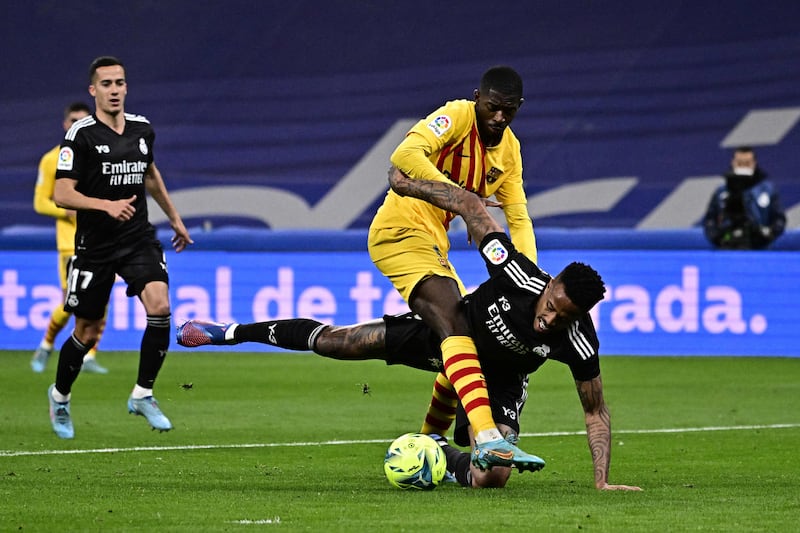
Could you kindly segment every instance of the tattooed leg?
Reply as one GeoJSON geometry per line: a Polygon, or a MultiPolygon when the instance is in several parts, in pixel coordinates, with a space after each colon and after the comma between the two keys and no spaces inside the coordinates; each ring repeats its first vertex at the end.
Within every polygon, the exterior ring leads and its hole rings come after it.
{"type": "Polygon", "coordinates": [[[386,352],[385,340],[386,336],[386,325],[382,319],[370,322],[349,326],[329,326],[322,330],[316,339],[313,348],[317,354],[335,359],[350,360],[384,359],[386,352]]]}

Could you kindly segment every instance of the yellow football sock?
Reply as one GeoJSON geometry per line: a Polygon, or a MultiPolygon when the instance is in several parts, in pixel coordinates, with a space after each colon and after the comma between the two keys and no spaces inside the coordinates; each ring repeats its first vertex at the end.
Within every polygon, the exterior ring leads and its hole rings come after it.
{"type": "Polygon", "coordinates": [[[62,306],[57,306],[53,311],[43,340],[48,345],[53,346],[56,337],[67,324],[71,316],[71,314],[64,311],[62,306]]]}
{"type": "Polygon", "coordinates": [[[475,434],[485,430],[496,430],[496,425],[493,419],[490,406],[488,392],[477,355],[477,350],[471,338],[464,336],[452,336],[445,339],[441,344],[441,348],[446,375],[459,397],[475,434]]]}
{"type": "Polygon", "coordinates": [[[444,374],[440,373],[436,376],[433,388],[431,401],[429,405],[425,420],[422,426],[421,433],[426,434],[435,433],[444,435],[450,427],[455,417],[458,399],[458,396],[447,378],[444,374]]]}

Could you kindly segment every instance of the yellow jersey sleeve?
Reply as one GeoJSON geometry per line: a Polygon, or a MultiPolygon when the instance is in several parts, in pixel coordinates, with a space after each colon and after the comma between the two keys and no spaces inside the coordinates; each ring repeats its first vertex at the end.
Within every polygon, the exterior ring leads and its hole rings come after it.
{"type": "Polygon", "coordinates": [[[508,225],[510,237],[515,247],[527,257],[535,263],[538,263],[538,253],[533,225],[525,204],[515,204],[504,206],[503,209],[508,225]]]}
{"type": "Polygon", "coordinates": [[[431,148],[426,138],[412,131],[406,137],[391,156],[391,161],[393,165],[407,176],[416,179],[423,179],[444,182],[453,184],[442,172],[437,169],[429,159],[431,148]]]}
{"type": "Polygon", "coordinates": [[[39,164],[37,180],[34,192],[34,209],[37,213],[55,218],[56,240],[57,249],[63,253],[72,253],[74,249],[74,242],[76,230],[76,222],[75,217],[70,215],[68,210],[58,207],[52,199],[55,183],[56,168],[60,147],[56,146],[42,157],[39,164]]]}
{"type": "Polygon", "coordinates": [[[446,165],[441,164],[450,147],[458,146],[472,131],[475,123],[474,104],[466,100],[459,100],[446,103],[411,128],[403,142],[399,145],[390,158],[393,165],[411,178],[439,181],[452,184],[459,181],[453,179],[446,165]]]}
{"type": "Polygon", "coordinates": [[[54,190],[56,169],[59,147],[56,147],[44,154],[39,162],[37,179],[34,191],[34,210],[39,214],[52,217],[59,219],[67,219],[67,212],[65,209],[58,207],[52,199],[54,190]]]}
{"type": "Polygon", "coordinates": [[[508,139],[511,143],[510,149],[506,150],[505,155],[507,161],[503,167],[509,170],[503,173],[504,178],[494,192],[495,198],[502,204],[511,239],[517,249],[534,262],[538,261],[538,255],[532,221],[527,209],[527,201],[522,176],[522,166],[518,140],[510,135],[505,135],[504,140],[508,139]]]}

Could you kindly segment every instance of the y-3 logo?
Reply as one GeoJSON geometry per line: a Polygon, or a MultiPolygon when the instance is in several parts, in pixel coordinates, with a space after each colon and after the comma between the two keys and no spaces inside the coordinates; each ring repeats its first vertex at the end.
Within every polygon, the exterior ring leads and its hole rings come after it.
{"type": "Polygon", "coordinates": [[[517,412],[511,409],[504,407],[503,406],[503,411],[505,416],[512,420],[516,420],[517,416],[517,412]]]}

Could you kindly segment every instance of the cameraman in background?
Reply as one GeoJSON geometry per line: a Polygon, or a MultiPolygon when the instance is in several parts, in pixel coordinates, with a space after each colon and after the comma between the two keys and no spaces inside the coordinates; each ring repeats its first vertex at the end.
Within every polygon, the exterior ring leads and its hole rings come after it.
{"type": "Polygon", "coordinates": [[[735,150],[730,171],[724,175],[725,184],[716,189],[711,198],[703,222],[704,232],[709,241],[715,246],[722,249],[765,249],[784,232],[786,221],[785,213],[780,203],[779,195],[773,184],[766,179],[767,175],[757,164],[754,150],[749,147],[740,147],[735,150]]]}

